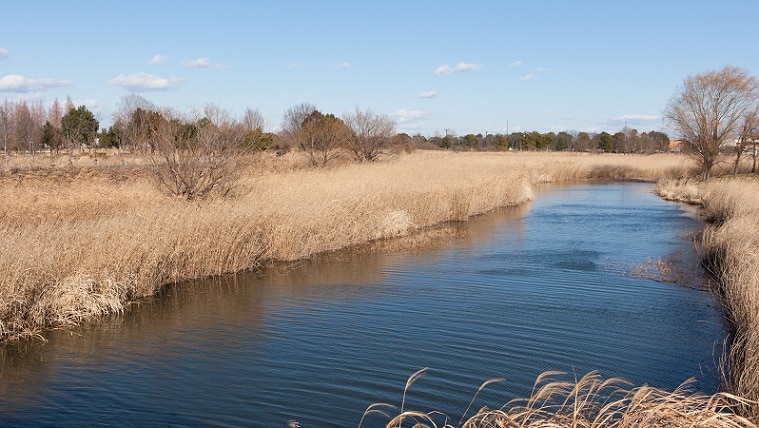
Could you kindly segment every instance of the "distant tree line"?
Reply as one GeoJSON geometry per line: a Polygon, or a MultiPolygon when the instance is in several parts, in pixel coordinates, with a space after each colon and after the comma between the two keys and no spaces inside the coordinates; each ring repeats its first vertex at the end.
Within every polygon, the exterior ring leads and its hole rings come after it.
{"type": "MultiPolygon", "coordinates": [[[[248,151],[272,150],[280,153],[293,149],[303,150],[313,166],[327,165],[337,157],[348,155],[359,161],[374,161],[386,153],[399,150],[428,149],[495,151],[513,150],[532,151],[572,151],[628,153],[650,153],[668,150],[669,139],[667,135],[659,131],[639,132],[635,129],[626,129],[614,134],[579,132],[515,132],[508,134],[469,134],[458,136],[452,131],[446,129],[446,135],[426,137],[419,134],[413,136],[396,132],[396,123],[389,116],[358,108],[342,117],[320,111],[311,103],[302,103],[285,110],[280,132],[274,133],[264,131],[264,118],[258,110],[248,109],[241,118],[237,119],[225,114],[236,134],[234,139],[248,151]]],[[[29,104],[24,101],[12,102],[6,100],[0,107],[0,140],[4,153],[23,153],[36,154],[42,152],[53,154],[82,152],[96,148],[115,148],[139,154],[155,153],[157,130],[163,122],[183,123],[176,131],[186,134],[190,128],[197,128],[210,119],[198,113],[185,118],[170,109],[160,108],[138,95],[129,95],[122,98],[113,117],[112,125],[101,130],[93,113],[84,106],[75,107],[69,97],[62,104],[56,99],[47,110],[40,102],[29,104]]]]}
{"type": "Polygon", "coordinates": [[[636,129],[627,129],[613,134],[607,132],[595,133],[582,132],[572,133],[564,131],[557,133],[552,132],[542,133],[536,131],[528,132],[515,132],[508,134],[467,134],[463,136],[457,136],[449,130],[445,136],[436,136],[429,138],[418,136],[412,138],[418,143],[427,143],[443,149],[462,150],[502,151],[507,150],[532,151],[567,151],[590,152],[629,153],[646,153],[663,152],[668,150],[670,139],[664,132],[652,131],[639,133],[636,129]]]}
{"type": "Polygon", "coordinates": [[[59,154],[63,151],[71,153],[76,149],[82,151],[93,147],[92,143],[98,136],[99,122],[91,111],[84,106],[76,108],[68,97],[63,107],[56,98],[50,108],[46,110],[40,102],[29,105],[24,101],[12,103],[7,100],[0,106],[0,141],[5,156],[12,152],[35,154],[44,151],[59,154]]]}
{"type": "MultiPolygon", "coordinates": [[[[664,133],[657,131],[640,132],[626,127],[618,132],[522,132],[457,135],[447,128],[444,136],[427,137],[396,132],[396,123],[389,116],[358,108],[340,117],[320,111],[310,103],[297,104],[284,112],[281,131],[274,133],[264,131],[264,119],[258,110],[248,109],[240,119],[210,104],[198,112],[179,114],[171,109],[159,108],[136,94],[122,97],[111,126],[101,130],[99,120],[84,105],[76,107],[68,97],[62,105],[57,98],[47,110],[41,102],[5,101],[0,105],[0,141],[6,161],[10,153],[41,153],[60,154],[63,150],[71,156],[75,151],[97,153],[96,148],[115,148],[160,159],[166,164],[172,164],[172,157],[191,154],[198,159],[228,153],[238,154],[269,150],[281,153],[293,149],[305,152],[312,166],[325,166],[338,157],[349,157],[361,162],[371,162],[397,150],[438,149],[461,151],[564,151],[612,153],[652,153],[669,151],[670,138],[664,133]]],[[[687,77],[668,103],[665,117],[679,134],[684,152],[692,156],[700,166],[702,179],[709,179],[711,168],[720,160],[719,156],[729,152],[735,153],[734,172],[737,172],[743,153],[753,155],[756,172],[759,141],[759,79],[734,66],[687,77]]],[[[200,190],[174,190],[193,199],[200,190]]],[[[206,162],[208,168],[221,168],[220,163],[206,162]]],[[[186,160],[176,158],[174,164],[187,166],[186,160]]],[[[181,188],[187,185],[165,183],[166,187],[181,188]]],[[[210,173],[206,171],[199,175],[206,178],[210,173]]]]}

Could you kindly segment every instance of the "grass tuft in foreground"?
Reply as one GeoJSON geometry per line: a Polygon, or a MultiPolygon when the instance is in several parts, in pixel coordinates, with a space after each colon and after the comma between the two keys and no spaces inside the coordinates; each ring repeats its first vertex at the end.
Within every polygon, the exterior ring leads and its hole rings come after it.
{"type": "Polygon", "coordinates": [[[386,419],[385,428],[406,427],[517,428],[545,427],[564,428],[580,428],[609,427],[613,428],[668,427],[756,427],[752,422],[734,413],[736,407],[745,406],[747,402],[731,394],[721,393],[709,396],[691,391],[688,381],[674,391],[670,391],[644,386],[632,388],[628,383],[620,379],[603,380],[597,372],[588,373],[580,379],[562,380],[565,374],[558,372],[546,372],[537,377],[531,397],[513,400],[498,409],[483,408],[472,415],[468,415],[480,391],[500,379],[489,380],[480,387],[461,418],[457,420],[437,411],[420,411],[405,409],[404,404],[409,387],[426,372],[425,368],[411,376],[406,384],[400,409],[386,403],[377,403],[369,406],[359,424],[359,428],[369,419],[386,419]]]}

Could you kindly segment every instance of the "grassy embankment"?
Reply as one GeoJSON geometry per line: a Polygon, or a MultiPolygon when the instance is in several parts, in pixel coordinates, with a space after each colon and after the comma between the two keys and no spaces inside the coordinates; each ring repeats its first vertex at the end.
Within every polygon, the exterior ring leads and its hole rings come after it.
{"type": "MultiPolygon", "coordinates": [[[[350,164],[328,169],[304,169],[290,156],[260,160],[250,166],[232,198],[195,202],[168,198],[156,191],[146,168],[128,165],[115,169],[48,166],[38,169],[15,165],[0,174],[0,273],[0,339],[36,335],[45,329],[76,324],[95,316],[122,311],[128,302],[156,294],[165,283],[256,268],[264,260],[296,260],[381,239],[402,235],[449,221],[459,221],[500,207],[521,204],[533,198],[532,187],[535,183],[590,179],[641,179],[653,181],[663,176],[681,176],[689,162],[675,155],[637,156],[534,154],[458,154],[433,152],[414,154],[378,164],[350,164]]],[[[101,167],[109,161],[101,158],[101,167]]]]}
{"type": "Polygon", "coordinates": [[[709,224],[697,239],[697,246],[702,258],[717,280],[718,293],[735,332],[729,355],[724,358],[726,381],[730,391],[755,403],[745,406],[743,413],[759,421],[759,179],[755,177],[739,177],[735,178],[714,179],[704,183],[682,180],[669,180],[661,182],[656,188],[663,198],[701,205],[703,215],[709,224]]]}

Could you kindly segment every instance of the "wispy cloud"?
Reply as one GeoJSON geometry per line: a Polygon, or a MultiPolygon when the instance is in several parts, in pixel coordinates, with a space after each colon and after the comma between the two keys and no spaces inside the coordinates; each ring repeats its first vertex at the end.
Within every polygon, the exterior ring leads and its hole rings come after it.
{"type": "Polygon", "coordinates": [[[521,80],[532,80],[537,79],[547,72],[550,71],[550,68],[544,67],[539,67],[532,72],[527,74],[520,77],[521,80]]]}
{"type": "Polygon", "coordinates": [[[74,83],[71,81],[46,78],[32,79],[25,76],[14,74],[10,74],[0,78],[0,92],[26,93],[36,91],[42,91],[55,88],[72,86],[74,83]]]}
{"type": "Polygon", "coordinates": [[[421,98],[426,99],[433,98],[437,96],[437,92],[435,91],[423,91],[417,95],[417,98],[421,98]]]}
{"type": "Polygon", "coordinates": [[[521,61],[514,61],[516,62],[512,62],[509,67],[512,68],[519,68],[523,66],[523,62],[521,61]]]}
{"type": "Polygon", "coordinates": [[[108,85],[122,87],[133,92],[159,91],[174,90],[183,85],[186,79],[174,77],[168,78],[163,78],[151,75],[147,73],[134,73],[129,75],[120,75],[108,81],[108,85]]]}
{"type": "Polygon", "coordinates": [[[91,111],[96,115],[103,113],[106,107],[104,103],[96,99],[92,98],[87,98],[83,99],[74,99],[73,102],[75,106],[85,105],[91,111]]]}
{"type": "Polygon", "coordinates": [[[454,67],[452,67],[446,64],[440,66],[434,71],[434,75],[438,76],[442,76],[454,73],[476,71],[480,69],[482,65],[478,64],[461,62],[454,67]]]}
{"type": "Polygon", "coordinates": [[[352,67],[352,64],[349,62],[344,62],[340,64],[340,68],[347,69],[352,67]]]}
{"type": "Polygon", "coordinates": [[[168,57],[164,55],[158,54],[152,57],[150,61],[148,61],[148,64],[153,65],[163,63],[167,61],[168,57]]]}
{"type": "Polygon", "coordinates": [[[7,57],[10,55],[10,51],[6,50],[8,49],[0,48],[0,59],[2,59],[7,57]]]}
{"type": "Polygon", "coordinates": [[[426,115],[424,111],[416,110],[398,109],[394,115],[400,124],[405,124],[418,121],[424,119],[426,115]]]}
{"type": "Polygon", "coordinates": [[[226,68],[227,66],[222,64],[212,63],[208,57],[200,57],[193,60],[183,60],[180,64],[185,67],[192,68],[214,68],[218,69],[222,68],[226,68]]]}
{"type": "Polygon", "coordinates": [[[302,65],[302,63],[298,62],[293,62],[288,65],[288,68],[300,68],[302,65]]]}

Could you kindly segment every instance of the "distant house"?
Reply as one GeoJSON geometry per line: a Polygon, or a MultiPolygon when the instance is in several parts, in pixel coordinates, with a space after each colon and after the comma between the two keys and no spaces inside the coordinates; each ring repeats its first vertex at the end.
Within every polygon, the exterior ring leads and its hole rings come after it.
{"type": "Polygon", "coordinates": [[[729,152],[734,152],[739,143],[739,139],[726,139],[722,144],[720,148],[722,151],[729,152]]]}
{"type": "MultiPolygon", "coordinates": [[[[736,139],[729,139],[724,141],[719,150],[723,153],[734,153],[739,141],[736,139]]],[[[682,140],[672,140],[669,144],[668,151],[674,153],[678,153],[682,152],[684,144],[682,140]]],[[[759,150],[756,146],[759,146],[759,141],[752,140],[747,142],[744,149],[744,153],[749,154],[754,154],[754,150],[759,150]]]]}
{"type": "MultiPolygon", "coordinates": [[[[731,140],[726,140],[720,148],[722,152],[729,153],[735,153],[740,141],[739,139],[729,139],[731,140]]],[[[759,140],[749,139],[743,143],[743,153],[754,155],[757,145],[759,145],[759,140]]]]}

